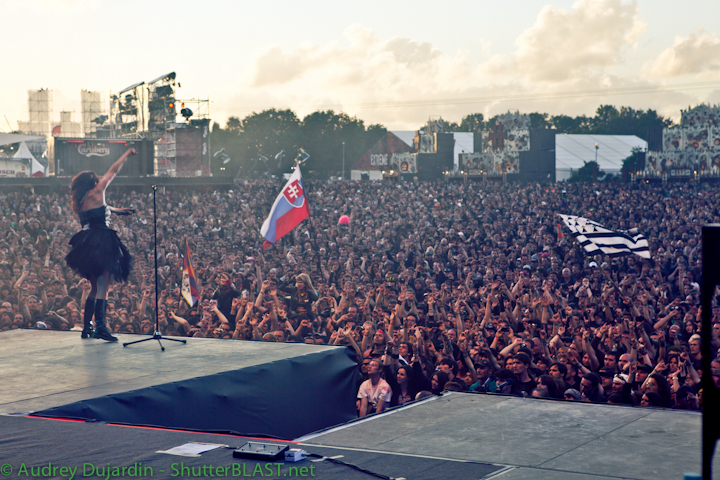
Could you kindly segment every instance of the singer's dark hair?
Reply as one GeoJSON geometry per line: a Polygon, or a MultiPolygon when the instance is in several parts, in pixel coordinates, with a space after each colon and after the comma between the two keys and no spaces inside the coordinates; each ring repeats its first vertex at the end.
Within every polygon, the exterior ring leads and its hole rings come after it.
{"type": "Polygon", "coordinates": [[[78,215],[80,214],[81,204],[87,193],[95,187],[99,182],[99,178],[95,172],[91,171],[84,171],[79,173],[72,179],[71,186],[71,207],[74,213],[78,215]]]}

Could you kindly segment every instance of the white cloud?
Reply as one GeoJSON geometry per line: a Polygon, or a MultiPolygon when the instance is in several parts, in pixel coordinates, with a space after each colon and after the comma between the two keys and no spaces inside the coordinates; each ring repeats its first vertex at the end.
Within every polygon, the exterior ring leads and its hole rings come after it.
{"type": "MultiPolygon", "coordinates": [[[[243,116],[267,108],[291,108],[301,117],[320,109],[341,110],[371,123],[380,123],[391,129],[416,129],[431,116],[440,115],[447,120],[459,122],[466,114],[481,112],[487,117],[510,110],[571,115],[592,115],[600,104],[627,105],[637,109],[653,108],[663,115],[676,116],[679,109],[704,100],[693,94],[670,92],[623,95],[602,95],[608,89],[640,88],[653,90],[657,83],[639,76],[617,75],[613,70],[624,66],[626,54],[635,47],[645,28],[635,2],[629,3],[618,0],[578,0],[569,11],[546,5],[538,14],[535,23],[517,37],[515,51],[507,56],[495,55],[483,63],[463,50],[451,53],[440,50],[436,45],[407,38],[382,38],[370,29],[355,24],[344,31],[344,41],[324,44],[302,44],[293,49],[270,47],[256,54],[235,95],[225,100],[227,115],[243,116]],[[565,93],[574,91],[587,93],[563,98],[565,93]]],[[[491,56],[492,45],[485,39],[477,37],[483,46],[483,57],[491,56]]]]}
{"type": "Polygon", "coordinates": [[[644,65],[643,70],[648,76],[665,78],[693,74],[698,74],[710,72],[716,72],[720,70],[720,35],[701,30],[684,37],[676,36],[672,46],[660,53],[657,58],[648,62],[644,65]]]}
{"type": "Polygon", "coordinates": [[[17,11],[28,10],[36,14],[60,14],[72,12],[76,13],[81,11],[94,10],[101,7],[101,2],[98,0],[6,0],[3,5],[17,11]]]}
{"type": "Polygon", "coordinates": [[[516,41],[517,51],[508,57],[496,56],[483,66],[484,71],[490,75],[508,75],[519,76],[530,81],[556,82],[587,74],[590,70],[607,68],[621,63],[627,50],[636,46],[639,37],[645,31],[646,25],[641,21],[638,7],[635,2],[626,4],[619,0],[577,0],[570,11],[547,5],[541,10],[534,25],[521,34],[516,41]]]}
{"type": "MultiPolygon", "coordinates": [[[[360,106],[368,103],[389,105],[386,110],[392,112],[390,116],[396,116],[398,112],[392,105],[398,102],[427,98],[444,98],[460,96],[480,80],[473,72],[465,55],[460,52],[449,56],[430,43],[397,37],[382,39],[371,30],[354,24],[344,31],[347,46],[334,42],[323,46],[302,44],[290,52],[274,45],[257,54],[239,88],[242,92],[231,101],[235,105],[244,104],[254,110],[262,109],[259,105],[272,98],[276,107],[291,107],[301,116],[321,108],[356,112],[361,119],[366,117],[360,106]]],[[[390,120],[389,115],[380,115],[381,119],[367,120],[374,122],[390,120]]]]}
{"type": "Polygon", "coordinates": [[[346,29],[344,34],[350,45],[342,46],[335,42],[322,47],[314,45],[302,45],[291,51],[285,51],[276,45],[265,50],[255,57],[248,77],[244,82],[247,87],[258,89],[287,86],[293,91],[297,90],[297,83],[314,85],[314,89],[325,91],[342,91],[344,95],[357,98],[358,89],[376,88],[378,96],[391,97],[400,90],[408,88],[421,89],[452,88],[456,78],[463,79],[467,74],[467,61],[461,56],[453,57],[443,53],[431,44],[419,42],[411,39],[395,37],[388,40],[382,40],[371,30],[355,25],[346,29]]]}

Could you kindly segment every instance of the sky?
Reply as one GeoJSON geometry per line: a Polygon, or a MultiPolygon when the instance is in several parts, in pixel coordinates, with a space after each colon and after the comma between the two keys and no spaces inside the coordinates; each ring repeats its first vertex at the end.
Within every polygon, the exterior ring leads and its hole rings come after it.
{"type": "Polygon", "coordinates": [[[45,88],[52,90],[54,118],[59,121],[61,111],[73,111],[73,121],[81,121],[80,90],[100,91],[106,106],[111,92],[175,71],[181,86],[176,94],[179,99],[209,99],[210,117],[223,126],[229,116],[241,117],[270,108],[293,109],[301,118],[312,111],[333,109],[394,130],[414,130],[436,116],[455,122],[474,112],[488,117],[509,111],[544,112],[554,115],[592,115],[602,103],[656,111],[679,122],[680,110],[702,103],[720,104],[720,37],[717,26],[720,10],[719,1],[617,0],[491,1],[487,0],[405,1],[267,0],[263,2],[239,0],[122,0],[0,0],[2,63],[0,81],[0,131],[9,132],[28,117],[27,90],[45,88]]]}

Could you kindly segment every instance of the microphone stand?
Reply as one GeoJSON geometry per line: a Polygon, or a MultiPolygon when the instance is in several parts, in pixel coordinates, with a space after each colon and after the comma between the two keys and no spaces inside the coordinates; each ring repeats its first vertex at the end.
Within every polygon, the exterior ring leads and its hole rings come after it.
{"type": "Polygon", "coordinates": [[[155,282],[155,330],[152,337],[131,342],[123,343],[124,348],[125,347],[132,344],[139,343],[151,340],[157,340],[163,352],[165,349],[160,341],[161,339],[178,342],[185,344],[187,340],[181,339],[176,339],[162,336],[159,330],[159,314],[158,291],[158,255],[157,228],[156,195],[157,185],[152,185],[153,196],[154,238],[155,282]]]}

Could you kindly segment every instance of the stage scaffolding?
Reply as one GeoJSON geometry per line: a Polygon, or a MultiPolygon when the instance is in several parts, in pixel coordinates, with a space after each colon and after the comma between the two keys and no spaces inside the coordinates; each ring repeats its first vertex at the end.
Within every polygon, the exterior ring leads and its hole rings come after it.
{"type": "Polygon", "coordinates": [[[114,138],[144,138],[153,140],[155,155],[155,175],[168,177],[183,176],[192,170],[192,175],[209,175],[209,100],[194,99],[186,100],[177,100],[176,93],[180,86],[174,71],[147,82],[137,83],[111,96],[110,136],[114,138]],[[186,129],[200,130],[200,135],[188,135],[186,129]],[[192,110],[192,114],[186,116],[181,113],[186,108],[192,110]],[[189,168],[197,160],[200,168],[189,168]],[[185,117],[184,121],[178,121],[179,114],[185,117]]]}
{"type": "Polygon", "coordinates": [[[81,90],[82,125],[82,131],[85,136],[90,136],[96,132],[97,126],[104,122],[94,122],[94,120],[98,119],[103,113],[101,93],[99,92],[85,90],[81,90]]]}
{"type": "Polygon", "coordinates": [[[118,93],[111,96],[110,102],[110,118],[112,127],[111,136],[117,138],[141,138],[140,133],[147,130],[147,95],[144,81],[124,89],[118,93]]]}
{"type": "Polygon", "coordinates": [[[43,165],[48,165],[48,156],[52,157],[52,144],[47,140],[50,136],[52,125],[53,101],[53,91],[48,89],[41,89],[37,90],[28,90],[28,105],[29,121],[18,121],[18,130],[25,134],[42,136],[42,139],[25,142],[28,148],[36,159],[43,165]]]}
{"type": "Polygon", "coordinates": [[[73,112],[69,111],[61,111],[60,114],[60,126],[61,128],[59,136],[64,137],[77,137],[81,136],[82,132],[82,124],[77,122],[72,122],[72,116],[73,112]]]}
{"type": "Polygon", "coordinates": [[[28,90],[28,103],[29,121],[18,121],[19,129],[22,133],[49,136],[51,127],[52,108],[53,100],[52,90],[43,89],[37,90],[28,90]]]}

